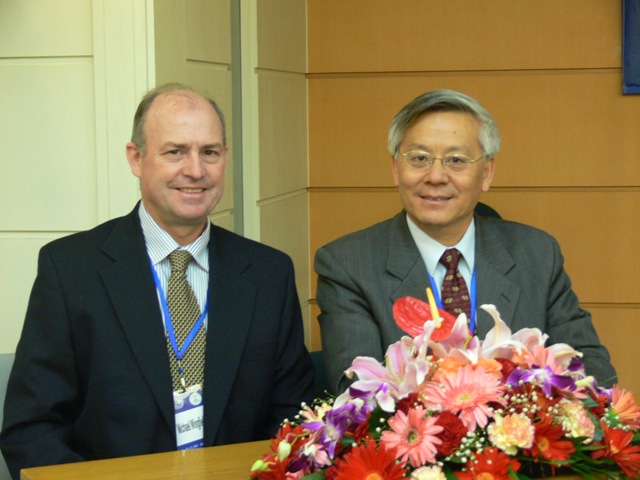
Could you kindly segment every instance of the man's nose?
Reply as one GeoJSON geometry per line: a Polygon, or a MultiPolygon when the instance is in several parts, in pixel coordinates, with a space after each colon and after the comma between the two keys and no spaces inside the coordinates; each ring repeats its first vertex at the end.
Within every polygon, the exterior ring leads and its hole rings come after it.
{"type": "Polygon", "coordinates": [[[444,183],[448,182],[449,178],[448,172],[445,168],[441,158],[436,158],[430,168],[426,170],[423,178],[425,183],[444,183]]]}
{"type": "Polygon", "coordinates": [[[192,178],[201,178],[204,174],[204,167],[198,152],[189,152],[185,160],[182,171],[183,171],[183,174],[192,178]]]}

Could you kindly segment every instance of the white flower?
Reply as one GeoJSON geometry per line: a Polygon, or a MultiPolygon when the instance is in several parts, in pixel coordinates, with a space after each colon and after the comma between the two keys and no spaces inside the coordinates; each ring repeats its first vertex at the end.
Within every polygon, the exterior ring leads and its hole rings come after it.
{"type": "Polygon", "coordinates": [[[436,465],[431,466],[423,466],[416,469],[411,473],[410,480],[447,480],[445,475],[440,467],[436,465]]]}

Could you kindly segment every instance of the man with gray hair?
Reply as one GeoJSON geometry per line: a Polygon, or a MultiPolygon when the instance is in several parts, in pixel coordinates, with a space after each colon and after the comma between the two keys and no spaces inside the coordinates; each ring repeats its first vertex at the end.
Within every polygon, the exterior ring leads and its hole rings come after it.
{"type": "Polygon", "coordinates": [[[403,107],[393,120],[389,131],[388,148],[392,158],[392,172],[404,209],[393,218],[335,240],[317,251],[314,264],[318,277],[317,300],[321,311],[319,318],[328,380],[336,393],[344,390],[350,381],[343,373],[357,356],[369,356],[382,360],[387,347],[405,334],[393,321],[392,304],[400,297],[411,296],[426,300],[426,288],[430,286],[440,307],[456,315],[466,312],[472,332],[483,338],[493,326],[492,318],[477,306],[493,303],[513,331],[534,326],[549,335],[548,345],[564,341],[582,353],[587,373],[606,386],[615,383],[616,375],[607,350],[600,342],[589,313],[581,309],[563,265],[563,259],[558,243],[548,234],[532,227],[479,214],[478,206],[481,193],[489,190],[494,175],[495,159],[500,147],[499,133],[491,114],[475,100],[464,94],[449,90],[436,90],[420,95],[403,107]]]}

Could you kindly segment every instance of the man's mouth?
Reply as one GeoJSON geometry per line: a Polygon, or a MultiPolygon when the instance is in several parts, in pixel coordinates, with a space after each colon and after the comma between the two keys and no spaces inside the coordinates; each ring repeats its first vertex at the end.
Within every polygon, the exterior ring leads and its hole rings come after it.
{"type": "Polygon", "coordinates": [[[204,191],[204,188],[181,188],[177,189],[184,193],[200,193],[204,191]]]}
{"type": "Polygon", "coordinates": [[[447,196],[443,196],[425,195],[419,195],[421,199],[428,201],[445,201],[450,200],[451,197],[447,196]]]}

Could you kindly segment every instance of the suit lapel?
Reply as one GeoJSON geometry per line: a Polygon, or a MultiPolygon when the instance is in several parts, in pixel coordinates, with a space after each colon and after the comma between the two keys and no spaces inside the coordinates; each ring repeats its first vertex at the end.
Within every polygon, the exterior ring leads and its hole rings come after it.
{"type": "Polygon", "coordinates": [[[120,221],[103,247],[104,252],[111,256],[113,263],[101,272],[106,289],[133,354],[136,359],[144,380],[148,384],[156,403],[169,427],[174,430],[174,414],[170,371],[162,320],[143,235],[136,209],[120,221]]]}
{"type": "Polygon", "coordinates": [[[396,284],[391,290],[391,298],[392,302],[403,296],[412,296],[426,301],[426,289],[429,285],[429,279],[426,268],[408,228],[404,210],[391,220],[389,231],[387,271],[395,280],[396,284]]]}
{"type": "Polygon", "coordinates": [[[502,319],[508,324],[510,324],[515,312],[520,294],[520,287],[510,281],[506,275],[515,265],[514,259],[505,248],[496,232],[496,227],[493,220],[488,220],[476,215],[476,253],[475,264],[477,279],[477,287],[476,300],[478,309],[477,326],[478,334],[482,339],[494,325],[492,318],[485,312],[478,308],[484,304],[492,304],[496,306],[502,319]]]}
{"type": "Polygon", "coordinates": [[[210,270],[209,305],[205,371],[205,396],[204,409],[205,426],[204,439],[205,445],[212,445],[216,437],[239,366],[247,335],[253,315],[258,286],[242,274],[250,266],[250,262],[234,247],[227,232],[220,228],[212,225],[209,253],[210,270]]]}

